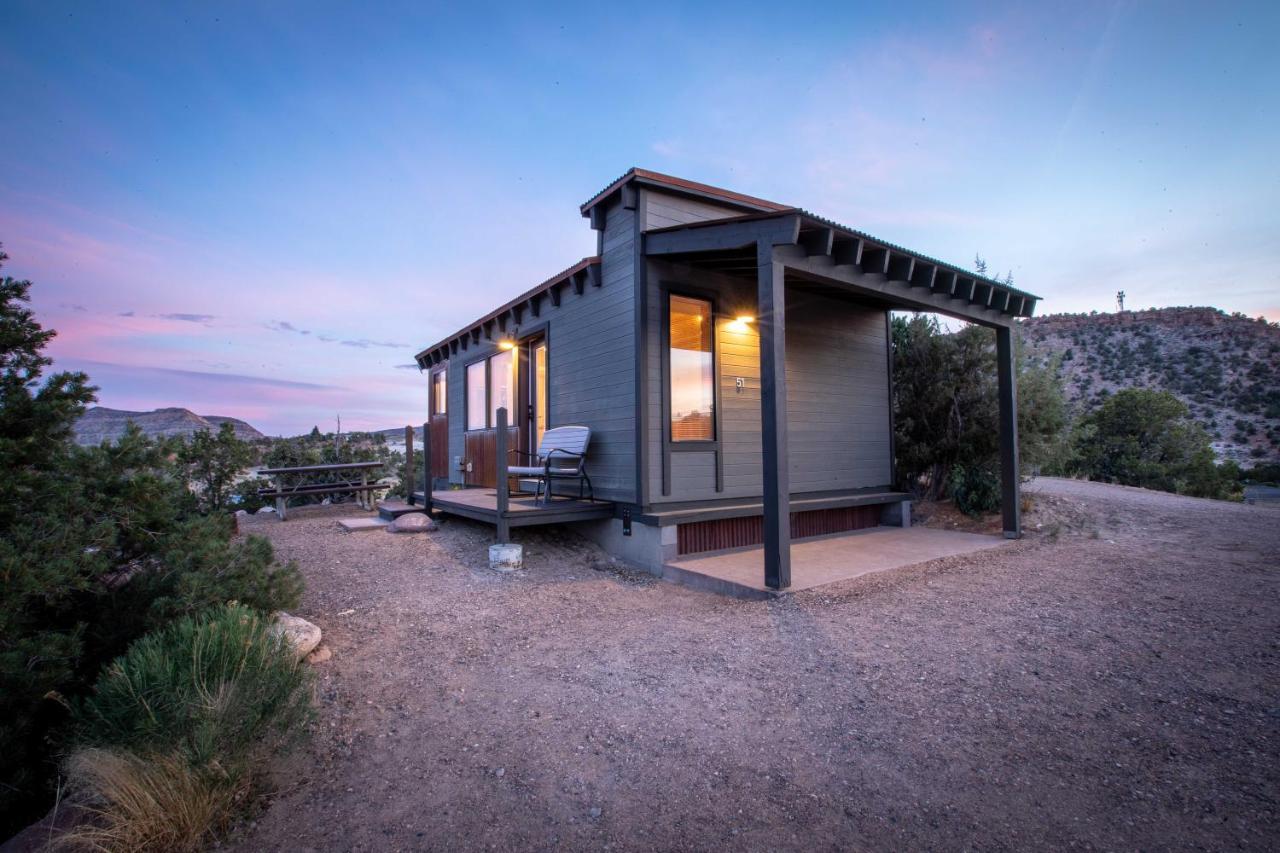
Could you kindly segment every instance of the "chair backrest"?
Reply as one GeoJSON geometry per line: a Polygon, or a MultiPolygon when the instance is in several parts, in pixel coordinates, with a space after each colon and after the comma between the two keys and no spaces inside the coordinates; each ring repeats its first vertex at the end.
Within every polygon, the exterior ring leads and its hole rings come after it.
{"type": "Polygon", "coordinates": [[[548,453],[557,450],[563,451],[576,456],[582,456],[586,454],[590,439],[591,431],[589,427],[580,425],[568,425],[545,430],[538,447],[538,456],[546,460],[548,453]]]}

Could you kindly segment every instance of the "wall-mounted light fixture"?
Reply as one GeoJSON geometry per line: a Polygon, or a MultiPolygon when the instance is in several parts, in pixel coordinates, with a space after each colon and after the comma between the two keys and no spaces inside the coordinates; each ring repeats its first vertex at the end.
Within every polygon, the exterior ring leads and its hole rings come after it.
{"type": "Polygon", "coordinates": [[[736,333],[744,333],[748,331],[748,324],[755,322],[755,317],[751,315],[737,315],[734,320],[727,324],[727,329],[736,333]]]}
{"type": "Polygon", "coordinates": [[[516,346],[515,342],[509,339],[502,339],[498,341],[498,349],[507,350],[513,350],[516,346]]]}

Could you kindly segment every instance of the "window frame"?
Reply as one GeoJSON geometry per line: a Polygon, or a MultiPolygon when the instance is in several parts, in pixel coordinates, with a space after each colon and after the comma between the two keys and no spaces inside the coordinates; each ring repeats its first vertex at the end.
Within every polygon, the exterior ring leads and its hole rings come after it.
{"type": "Polygon", "coordinates": [[[465,432],[477,432],[488,428],[489,374],[488,355],[475,359],[463,365],[464,399],[463,426],[465,432]],[[484,425],[477,427],[471,427],[471,418],[473,411],[473,406],[471,400],[471,368],[479,365],[483,365],[484,393],[484,403],[483,407],[484,425]]]}
{"type": "Polygon", "coordinates": [[[661,300],[659,334],[659,358],[661,370],[662,466],[661,494],[665,497],[671,494],[672,475],[671,470],[673,454],[689,452],[715,453],[715,492],[723,492],[722,413],[722,367],[719,349],[718,327],[722,317],[720,310],[721,293],[717,290],[701,288],[678,282],[660,281],[657,290],[661,300]],[[671,296],[677,296],[709,302],[711,309],[711,341],[713,393],[712,400],[712,439],[673,441],[671,426],[670,323],[671,296]]]}
{"type": "Polygon", "coordinates": [[[448,415],[448,370],[447,365],[431,371],[429,379],[429,416],[448,415]],[[440,401],[437,395],[437,382],[444,385],[443,408],[439,407],[440,401]]]}
{"type": "Polygon", "coordinates": [[[473,359],[462,366],[463,380],[463,415],[462,422],[464,432],[478,432],[490,429],[496,429],[495,414],[492,403],[493,395],[493,378],[492,359],[507,354],[511,354],[511,373],[512,387],[508,390],[513,399],[508,407],[509,426],[519,426],[515,419],[515,410],[519,405],[519,359],[515,354],[515,350],[506,350],[495,348],[491,352],[473,359]],[[470,395],[470,368],[483,364],[483,374],[485,386],[484,403],[484,426],[470,427],[472,410],[470,395]]]}

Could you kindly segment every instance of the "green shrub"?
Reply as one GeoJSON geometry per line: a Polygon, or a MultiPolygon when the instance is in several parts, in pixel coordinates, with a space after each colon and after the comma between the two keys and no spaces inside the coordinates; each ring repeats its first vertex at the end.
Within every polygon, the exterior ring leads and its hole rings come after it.
{"type": "Polygon", "coordinates": [[[196,517],[183,523],[166,538],[162,555],[163,570],[145,574],[135,579],[152,594],[151,615],[157,622],[178,616],[194,614],[224,602],[237,601],[262,613],[295,608],[300,598],[304,584],[296,564],[279,565],[275,560],[271,542],[256,534],[239,539],[232,537],[233,521],[225,516],[196,517]]]}
{"type": "Polygon", "coordinates": [[[966,514],[975,517],[1000,509],[1001,497],[1000,480],[998,475],[987,467],[957,464],[952,469],[948,485],[948,491],[957,508],[966,514]]]}
{"type": "Polygon", "coordinates": [[[270,480],[259,477],[251,477],[239,481],[234,487],[230,501],[232,508],[238,510],[244,510],[249,513],[254,513],[262,507],[270,504],[272,500],[262,497],[258,494],[259,490],[273,487],[274,483],[270,480]]]}
{"type": "Polygon", "coordinates": [[[75,802],[94,817],[63,840],[100,849],[149,850],[197,850],[210,834],[229,821],[237,803],[243,803],[256,760],[291,744],[310,716],[311,675],[285,639],[274,633],[268,620],[245,605],[225,605],[198,617],[185,617],[137,641],[99,677],[93,694],[82,703],[77,715],[77,747],[65,765],[75,802]]]}
{"type": "Polygon", "coordinates": [[[196,768],[206,768],[216,761],[225,773],[243,764],[257,746],[272,736],[296,731],[309,711],[310,674],[284,639],[273,632],[268,618],[241,604],[228,604],[200,616],[186,616],[138,640],[99,677],[92,694],[83,703],[78,713],[77,740],[81,746],[129,750],[137,754],[179,752],[196,768]]]}

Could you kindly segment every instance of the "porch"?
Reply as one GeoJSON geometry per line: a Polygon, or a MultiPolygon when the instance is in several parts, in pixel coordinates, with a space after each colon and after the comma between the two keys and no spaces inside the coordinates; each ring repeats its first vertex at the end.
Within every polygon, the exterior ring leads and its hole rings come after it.
{"type": "MultiPolygon", "coordinates": [[[[836,578],[932,559],[924,548],[919,559],[893,548],[878,558],[817,542],[793,544],[795,516],[792,491],[793,458],[805,452],[807,422],[826,414],[821,405],[792,419],[789,386],[800,378],[788,360],[788,296],[804,294],[816,299],[856,302],[886,311],[901,310],[933,312],[993,330],[997,364],[999,453],[1004,538],[1017,539],[1021,534],[1013,330],[1018,319],[1033,314],[1037,296],[894,245],[796,208],[685,223],[651,230],[644,234],[643,252],[657,274],[677,280],[696,275],[733,279],[755,288],[755,315],[743,319],[755,324],[758,352],[762,483],[761,546],[730,556],[681,559],[665,565],[728,583],[744,580],[743,588],[756,591],[798,588],[836,578]],[[806,578],[792,570],[801,553],[807,556],[806,578]]],[[[812,339],[812,317],[790,332],[800,348],[812,339]]],[[[892,533],[895,538],[914,535],[905,531],[892,533]]]]}
{"type": "MultiPolygon", "coordinates": [[[[873,573],[917,564],[940,558],[990,549],[1006,544],[1003,537],[921,527],[908,528],[879,526],[862,530],[796,541],[790,544],[791,583],[784,592],[795,592],[851,579],[873,573]]],[[[765,551],[761,545],[737,550],[684,557],[668,562],[663,568],[663,579],[674,583],[741,598],[754,599],[771,598],[783,592],[765,585],[765,551]]]]}
{"type": "MultiPolygon", "coordinates": [[[[465,488],[433,492],[430,496],[430,505],[433,510],[499,526],[499,519],[504,520],[507,528],[561,524],[610,518],[615,514],[614,504],[606,501],[591,501],[557,497],[549,502],[535,501],[532,494],[515,493],[507,495],[505,511],[499,512],[499,494],[496,488],[465,488]]],[[[428,498],[424,492],[415,492],[415,505],[425,506],[428,498]]]]}

